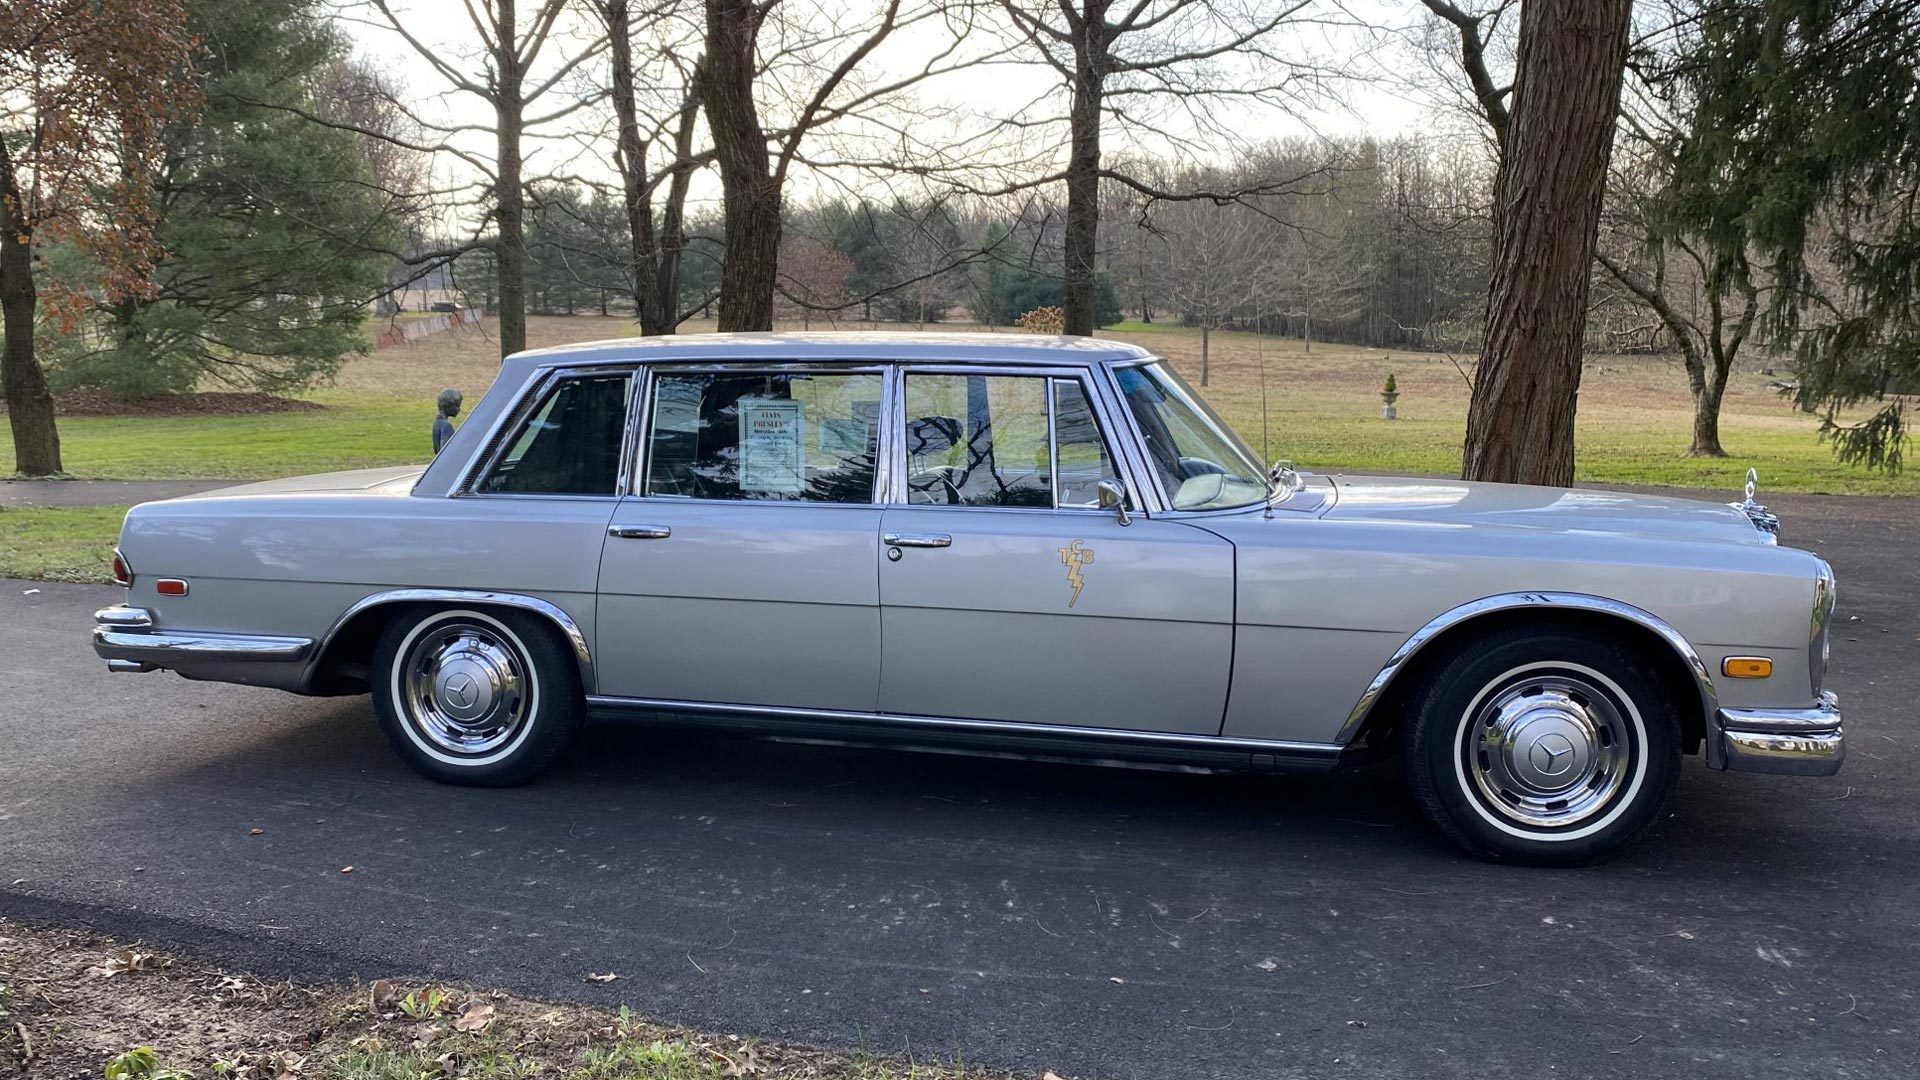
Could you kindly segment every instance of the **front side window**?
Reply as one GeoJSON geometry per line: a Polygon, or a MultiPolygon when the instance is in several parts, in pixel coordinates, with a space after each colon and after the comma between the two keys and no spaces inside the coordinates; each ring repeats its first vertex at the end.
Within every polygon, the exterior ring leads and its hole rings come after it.
{"type": "Polygon", "coordinates": [[[678,372],[657,374],[654,379],[645,496],[726,500],[864,503],[873,502],[883,377],[872,373],[787,373],[678,372]]]}
{"type": "Polygon", "coordinates": [[[910,504],[1015,508],[1096,507],[1098,482],[1116,474],[1079,380],[1047,377],[909,373],[905,379],[905,443],[910,504]]]}
{"type": "Polygon", "coordinates": [[[1118,368],[1113,375],[1140,432],[1147,456],[1175,510],[1215,510],[1255,504],[1269,496],[1265,473],[1252,453],[1165,364],[1155,363],[1118,368]]]}
{"type": "Polygon", "coordinates": [[[504,451],[473,490],[482,494],[531,494],[613,496],[616,490],[632,372],[565,377],[549,390],[506,442],[504,451]]]}

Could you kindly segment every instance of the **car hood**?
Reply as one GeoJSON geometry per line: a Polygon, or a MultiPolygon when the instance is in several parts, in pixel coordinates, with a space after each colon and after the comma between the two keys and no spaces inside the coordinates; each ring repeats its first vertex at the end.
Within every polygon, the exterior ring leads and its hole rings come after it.
{"type": "Polygon", "coordinates": [[[187,500],[266,496],[316,494],[407,494],[424,470],[423,466],[399,466],[318,474],[252,483],[213,490],[183,497],[187,500]]]}
{"type": "Polygon", "coordinates": [[[1336,476],[1337,499],[1326,518],[1344,521],[1376,520],[1445,525],[1490,526],[1565,533],[1614,535],[1646,538],[1766,544],[1770,540],[1738,509],[1725,503],[1607,491],[1413,478],[1336,476]]]}

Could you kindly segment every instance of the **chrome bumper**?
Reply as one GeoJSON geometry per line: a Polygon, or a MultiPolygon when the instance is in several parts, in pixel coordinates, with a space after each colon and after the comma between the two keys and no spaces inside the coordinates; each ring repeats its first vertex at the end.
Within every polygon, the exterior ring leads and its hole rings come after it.
{"type": "Polygon", "coordinates": [[[1823,776],[1837,774],[1845,758],[1844,739],[1837,695],[1825,690],[1816,706],[1804,709],[1718,709],[1707,749],[1709,767],[1719,769],[1807,776],[1823,776]]]}
{"type": "Polygon", "coordinates": [[[312,639],[209,632],[173,631],[155,628],[150,611],[121,604],[95,612],[94,649],[113,672],[140,672],[217,664],[261,662],[297,662],[305,659],[314,646],[312,639]]]}

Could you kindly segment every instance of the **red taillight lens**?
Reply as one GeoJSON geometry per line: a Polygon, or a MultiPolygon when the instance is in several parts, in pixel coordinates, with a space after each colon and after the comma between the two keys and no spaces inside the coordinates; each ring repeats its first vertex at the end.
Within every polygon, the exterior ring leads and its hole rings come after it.
{"type": "Polygon", "coordinates": [[[112,560],[111,570],[113,582],[117,585],[124,587],[131,587],[133,575],[124,558],[119,551],[115,550],[112,560]]]}

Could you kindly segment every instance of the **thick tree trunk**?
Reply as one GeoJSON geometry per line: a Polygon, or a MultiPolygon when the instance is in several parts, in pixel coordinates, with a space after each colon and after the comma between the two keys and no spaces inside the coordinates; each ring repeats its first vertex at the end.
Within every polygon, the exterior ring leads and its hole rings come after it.
{"type": "Polygon", "coordinates": [[[647,143],[641,136],[636,99],[632,58],[630,4],[627,0],[606,0],[601,9],[608,27],[611,59],[611,95],[618,131],[616,161],[622,175],[624,207],[630,231],[630,266],[636,315],[643,337],[673,332],[671,325],[663,329],[655,319],[653,299],[657,292],[655,250],[651,201],[647,184],[647,143]]]}
{"type": "Polygon", "coordinates": [[[63,470],[52,398],[35,352],[35,323],[37,296],[32,274],[32,231],[17,209],[21,204],[11,178],[11,162],[0,161],[0,169],[6,169],[0,203],[5,208],[0,227],[0,307],[4,312],[4,355],[0,359],[0,389],[4,389],[14,447],[16,472],[30,476],[53,475],[63,470]]]}
{"type": "Polygon", "coordinates": [[[522,150],[524,73],[519,69],[516,48],[515,0],[498,0],[496,11],[496,40],[505,44],[492,57],[497,69],[494,89],[497,124],[497,173],[495,185],[496,210],[499,341],[503,357],[526,349],[526,267],[522,150]]]}
{"type": "Polygon", "coordinates": [[[1494,256],[1488,299],[1487,337],[1476,374],[1464,450],[1464,478],[1562,486],[1572,483],[1575,417],[1589,282],[1626,53],[1631,0],[1539,0],[1523,5],[1513,105],[1496,193],[1494,256]]]}
{"type": "Polygon", "coordinates": [[[1719,421],[1726,384],[1726,371],[1713,372],[1701,385],[1695,388],[1693,393],[1694,411],[1691,442],[1688,455],[1696,457],[1727,457],[1721,445],[1719,433],[1719,421]]]}
{"type": "Polygon", "coordinates": [[[1103,37],[1105,2],[1090,0],[1082,9],[1084,17],[1075,46],[1076,68],[1070,112],[1070,146],[1066,180],[1067,204],[1064,234],[1064,334],[1090,337],[1094,333],[1096,288],[1095,265],[1098,243],[1100,147],[1106,42],[1103,37]]]}
{"type": "Polygon", "coordinates": [[[761,18],[752,0],[706,0],[708,52],[702,60],[698,82],[722,179],[724,256],[717,318],[719,331],[771,331],[781,232],[781,192],[773,174],[771,158],[753,96],[755,43],[761,18]]]}

